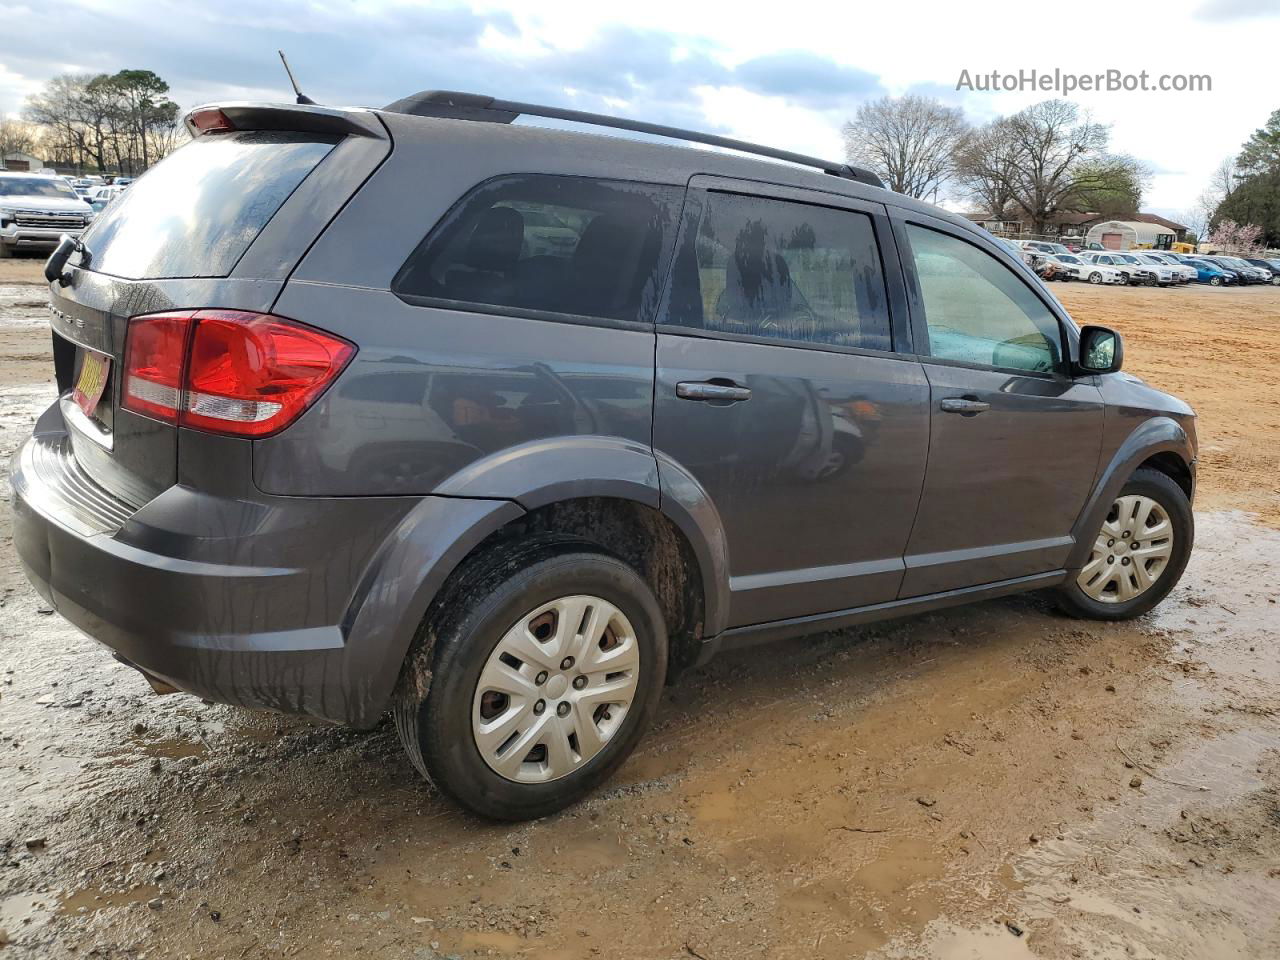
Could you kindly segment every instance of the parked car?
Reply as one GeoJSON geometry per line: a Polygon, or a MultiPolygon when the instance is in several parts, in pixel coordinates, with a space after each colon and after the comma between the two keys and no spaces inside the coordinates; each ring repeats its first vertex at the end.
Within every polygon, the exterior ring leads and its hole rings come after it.
{"type": "Polygon", "coordinates": [[[1214,261],[1235,272],[1242,282],[1248,284],[1268,283],[1272,280],[1270,272],[1254,266],[1243,258],[1224,255],[1218,255],[1210,258],[1214,261]]]}
{"type": "Polygon", "coordinates": [[[1197,271],[1193,268],[1182,264],[1162,254],[1150,251],[1132,254],[1140,262],[1169,268],[1172,274],[1173,281],[1177,283],[1186,283],[1193,282],[1197,276],[1197,271]]]}
{"type": "Polygon", "coordinates": [[[1139,281],[1151,285],[1168,286],[1177,281],[1172,267],[1155,260],[1143,259],[1140,255],[1130,252],[1112,253],[1113,259],[1136,268],[1136,275],[1139,281]]]}
{"type": "Polygon", "coordinates": [[[1086,281],[1095,284],[1124,284],[1126,280],[1125,275],[1113,267],[1091,262],[1080,257],[1070,254],[1059,254],[1054,256],[1055,260],[1064,265],[1066,270],[1074,279],[1086,281]]]}
{"type": "Polygon", "coordinates": [[[1047,255],[1058,255],[1072,253],[1065,245],[1060,243],[1043,241],[1019,241],[1020,245],[1025,249],[1030,250],[1047,255]]]}
{"type": "Polygon", "coordinates": [[[1197,281],[1203,283],[1207,283],[1214,286],[1233,285],[1238,283],[1238,276],[1232,271],[1228,271],[1219,264],[1208,259],[1183,255],[1180,258],[1184,264],[1194,267],[1198,270],[1197,281]]]}
{"type": "Polygon", "coordinates": [[[61,178],[27,173],[0,172],[0,259],[9,258],[17,250],[49,250],[56,246],[63,233],[77,238],[94,216],[91,209],[61,178]]]}
{"type": "MultiPolygon", "coordinates": [[[[13,543],[31,580],[53,608],[166,690],[370,727],[389,709],[412,763],[457,801],[486,816],[519,820],[557,811],[602,783],[637,745],[669,676],[731,648],[1027,590],[1050,588],[1071,615],[1119,621],[1151,610],[1177,583],[1191,550],[1197,450],[1194,413],[1185,403],[1123,373],[1120,334],[1075,322],[1019,259],[981,228],[939,208],[884,189],[872,173],[836,163],[649,124],[629,128],[740,151],[734,154],[508,122],[516,115],[583,121],[581,114],[454,93],[419,93],[377,111],[237,102],[198,108],[185,119],[194,140],[159,163],[47,262],[58,394],[12,462],[13,543]],[[529,245],[525,211],[542,211],[578,234],[575,245],[529,245]]],[[[623,121],[588,117],[604,131],[623,121]]]]}
{"type": "Polygon", "coordinates": [[[1113,251],[1102,252],[1091,250],[1086,250],[1077,255],[1087,262],[1097,265],[1109,267],[1118,271],[1123,275],[1125,284],[1137,284],[1147,282],[1148,278],[1143,267],[1137,264],[1121,259],[1119,254],[1113,251]]]}
{"type": "Polygon", "coordinates": [[[95,212],[98,213],[125,191],[125,186],[109,185],[95,188],[86,199],[95,212]]]}
{"type": "Polygon", "coordinates": [[[1280,260],[1273,261],[1260,258],[1244,258],[1246,262],[1252,265],[1268,272],[1270,276],[1270,282],[1274,285],[1280,285],[1280,260]]]}

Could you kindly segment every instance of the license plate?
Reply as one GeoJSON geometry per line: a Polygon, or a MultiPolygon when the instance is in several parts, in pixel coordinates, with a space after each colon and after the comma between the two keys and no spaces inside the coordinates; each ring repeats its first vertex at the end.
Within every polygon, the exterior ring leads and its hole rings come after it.
{"type": "Polygon", "coordinates": [[[92,417],[103,394],[110,368],[111,360],[109,356],[91,351],[85,349],[78,379],[73,394],[73,399],[86,415],[92,417]]]}

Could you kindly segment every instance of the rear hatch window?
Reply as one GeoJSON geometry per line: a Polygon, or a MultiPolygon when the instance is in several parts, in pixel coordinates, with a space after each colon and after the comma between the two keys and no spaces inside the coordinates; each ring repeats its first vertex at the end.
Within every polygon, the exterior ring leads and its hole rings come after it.
{"type": "Polygon", "coordinates": [[[202,136],[178,150],[127,189],[99,215],[82,239],[92,255],[90,270],[127,279],[158,279],[188,277],[225,277],[294,190],[328,154],[342,137],[283,131],[246,131],[202,136]]]}

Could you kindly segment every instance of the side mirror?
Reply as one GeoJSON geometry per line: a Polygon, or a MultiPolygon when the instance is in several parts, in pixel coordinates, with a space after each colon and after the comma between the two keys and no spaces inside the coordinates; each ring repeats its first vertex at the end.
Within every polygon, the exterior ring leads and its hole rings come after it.
{"type": "Polygon", "coordinates": [[[1077,366],[1083,372],[1093,374],[1105,374],[1119,371],[1123,363],[1123,342],[1120,334],[1109,328],[1098,326],[1086,326],[1081,329],[1079,348],[1080,359],[1077,366]]]}

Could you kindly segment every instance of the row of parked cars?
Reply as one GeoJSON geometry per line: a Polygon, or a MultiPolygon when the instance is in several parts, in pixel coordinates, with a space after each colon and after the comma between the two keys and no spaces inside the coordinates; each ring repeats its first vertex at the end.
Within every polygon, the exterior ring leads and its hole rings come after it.
{"type": "Polygon", "coordinates": [[[1081,250],[1074,252],[1061,243],[1045,241],[1023,241],[1003,240],[1046,280],[1081,280],[1096,284],[1143,284],[1155,286],[1171,286],[1195,282],[1216,286],[1263,284],[1280,285],[1280,259],[1176,253],[1168,251],[1137,249],[1126,251],[1104,250],[1081,250]]]}
{"type": "Polygon", "coordinates": [[[82,199],[93,207],[96,213],[116,198],[133,182],[133,178],[125,177],[106,178],[97,174],[81,178],[66,176],[62,177],[82,199]]]}

